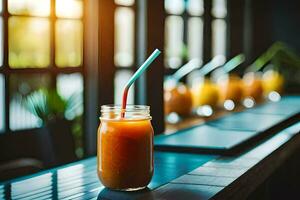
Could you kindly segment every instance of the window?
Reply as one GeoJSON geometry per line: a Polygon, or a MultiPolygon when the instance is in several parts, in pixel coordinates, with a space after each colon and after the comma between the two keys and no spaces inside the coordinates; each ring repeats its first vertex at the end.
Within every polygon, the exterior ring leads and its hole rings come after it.
{"type": "Polygon", "coordinates": [[[66,116],[65,117],[70,120],[74,119],[77,116],[81,116],[83,112],[83,108],[82,104],[83,100],[83,78],[81,73],[73,73],[71,74],[60,74],[57,76],[57,80],[56,85],[58,93],[64,98],[67,99],[71,98],[72,96],[76,96],[73,98],[76,98],[74,103],[76,103],[77,104],[72,111],[73,112],[66,112],[66,116]]]}
{"type": "Polygon", "coordinates": [[[42,122],[26,108],[25,97],[31,93],[40,89],[41,88],[45,88],[50,89],[50,78],[49,74],[44,73],[32,74],[26,73],[28,74],[18,73],[13,73],[9,75],[9,97],[10,95],[9,104],[9,129],[13,131],[25,129],[30,128],[40,127],[42,124],[42,122]]]}
{"type": "Polygon", "coordinates": [[[8,18],[8,47],[9,55],[8,53],[9,67],[12,68],[47,68],[50,64],[50,25],[49,20],[45,18],[13,16],[8,18]]]}
{"type": "Polygon", "coordinates": [[[213,18],[212,23],[212,56],[221,55],[225,56],[226,58],[226,36],[227,22],[226,24],[227,9],[226,0],[213,0],[212,3],[212,8],[211,13],[213,18]]]}
{"type": "Polygon", "coordinates": [[[168,68],[175,69],[179,67],[184,63],[191,59],[196,58],[202,61],[203,53],[203,19],[204,9],[203,0],[190,0],[186,1],[182,0],[165,0],[165,10],[167,14],[165,21],[165,66],[168,68]]]}
{"type": "MultiPolygon", "coordinates": [[[[218,55],[223,55],[226,59],[227,35],[227,0],[164,0],[165,20],[165,24],[164,51],[165,55],[164,59],[165,71],[165,75],[174,74],[179,68],[192,59],[199,59],[199,67],[208,62],[214,57],[218,55]]],[[[195,71],[189,74],[182,81],[187,83],[190,87],[195,80],[195,78],[200,74],[195,71]]],[[[172,114],[166,117],[167,127],[171,127],[168,122],[175,123],[180,122],[178,115],[172,114]]]]}
{"type": "Polygon", "coordinates": [[[83,86],[84,82],[83,77],[83,0],[7,0],[7,3],[1,1],[0,39],[0,132],[7,132],[38,127],[42,125],[41,120],[31,113],[26,105],[26,96],[41,89],[51,89],[56,88],[59,94],[66,100],[72,96],[76,96],[78,104],[75,110],[70,113],[66,113],[66,118],[72,120],[79,118],[83,115],[83,86]],[[8,33],[4,40],[3,33],[8,33]]]}
{"type": "Polygon", "coordinates": [[[4,101],[5,101],[4,95],[5,95],[4,91],[5,85],[4,86],[5,81],[4,83],[4,78],[2,74],[0,74],[0,133],[4,131],[5,127],[5,105],[4,101]]]}
{"type": "MultiPolygon", "coordinates": [[[[135,45],[135,10],[134,12],[135,0],[115,0],[116,7],[114,17],[115,22],[114,23],[115,28],[114,43],[115,44],[114,51],[114,63],[116,68],[114,82],[115,87],[114,100],[115,104],[121,104],[122,98],[123,89],[126,83],[129,79],[132,76],[135,64],[135,51],[134,53],[135,45]]],[[[134,87],[132,87],[129,92],[128,97],[128,104],[134,104],[134,87]]]]}

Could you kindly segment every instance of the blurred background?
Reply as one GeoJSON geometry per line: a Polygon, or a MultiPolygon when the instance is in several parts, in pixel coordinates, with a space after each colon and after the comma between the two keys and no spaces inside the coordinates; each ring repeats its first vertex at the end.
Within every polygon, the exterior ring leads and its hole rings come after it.
{"type": "MultiPolygon", "coordinates": [[[[114,0],[0,0],[0,147],[1,155],[0,164],[5,168],[9,163],[19,159],[29,158],[34,171],[95,155],[96,143],[96,131],[99,123],[100,105],[111,103],[120,104],[123,86],[137,68],[155,48],[161,49],[163,54],[148,72],[130,91],[128,104],[148,104],[152,106],[153,122],[157,135],[165,130],[163,83],[165,76],[172,74],[183,65],[193,59],[199,59],[199,67],[208,62],[215,56],[223,56],[226,62],[237,54],[244,53],[246,60],[236,72],[240,74],[275,42],[280,41],[284,43],[297,55],[300,50],[300,14],[298,10],[300,2],[296,0],[266,0],[260,1],[246,0],[114,0]]],[[[292,67],[292,75],[285,89],[286,93],[299,93],[300,72],[299,68],[292,67]]],[[[284,72],[286,66],[281,66],[284,72]]]]}

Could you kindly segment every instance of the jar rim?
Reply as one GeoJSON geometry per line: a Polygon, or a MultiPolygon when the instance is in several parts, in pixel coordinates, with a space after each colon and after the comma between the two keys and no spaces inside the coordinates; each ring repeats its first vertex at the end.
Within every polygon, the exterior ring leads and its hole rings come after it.
{"type": "Polygon", "coordinates": [[[131,120],[129,121],[136,120],[151,120],[150,111],[150,106],[142,105],[128,105],[127,104],[126,109],[122,109],[122,105],[116,104],[107,104],[109,105],[105,105],[101,106],[101,115],[100,120],[108,120],[112,121],[117,120],[118,122],[121,118],[124,122],[124,120],[131,120]],[[124,113],[124,115],[122,118],[122,113],[124,113]]]}
{"type": "MultiPolygon", "coordinates": [[[[150,106],[144,105],[138,105],[128,104],[130,105],[126,105],[125,112],[129,112],[146,111],[150,111],[150,106]]],[[[105,105],[102,105],[101,108],[101,112],[118,111],[122,112],[122,105],[118,104],[109,104],[105,105]]]]}

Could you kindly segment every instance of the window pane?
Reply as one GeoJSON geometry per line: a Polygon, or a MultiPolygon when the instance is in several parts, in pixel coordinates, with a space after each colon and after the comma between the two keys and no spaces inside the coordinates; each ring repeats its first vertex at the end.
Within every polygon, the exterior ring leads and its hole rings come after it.
{"type": "Polygon", "coordinates": [[[36,18],[14,17],[10,17],[8,26],[9,30],[9,63],[10,67],[15,68],[38,67],[47,67],[50,62],[50,34],[49,23],[48,19],[36,18]]]}
{"type": "Polygon", "coordinates": [[[212,55],[214,56],[218,55],[222,55],[226,56],[226,24],[225,20],[217,19],[212,21],[212,55]]]}
{"type": "Polygon", "coordinates": [[[9,85],[11,97],[10,98],[9,114],[10,112],[9,125],[12,130],[17,130],[30,128],[39,127],[42,125],[42,121],[31,112],[29,111],[29,107],[25,100],[27,95],[31,94],[32,92],[36,91],[41,88],[48,88],[50,83],[50,79],[48,75],[37,74],[33,75],[24,74],[18,75],[20,74],[14,74],[10,76],[9,85]]]}
{"type": "Polygon", "coordinates": [[[194,58],[198,58],[201,62],[202,61],[203,53],[203,22],[201,18],[197,17],[191,17],[188,21],[188,56],[190,60],[194,58]]]}
{"type": "Polygon", "coordinates": [[[2,12],[2,8],[3,2],[4,1],[0,0],[0,12],[2,12]]]}
{"type": "Polygon", "coordinates": [[[8,9],[9,13],[16,15],[22,15],[41,16],[49,16],[50,14],[50,0],[8,0],[8,9]]]}
{"type": "MultiPolygon", "coordinates": [[[[117,104],[122,104],[122,102],[123,90],[127,82],[131,77],[134,74],[129,70],[119,70],[117,71],[116,71],[114,83],[115,84],[114,89],[115,87],[114,100],[115,98],[114,103],[117,104]]],[[[129,91],[127,99],[127,103],[130,104],[134,104],[134,85],[132,85],[129,91]]]]}
{"type": "Polygon", "coordinates": [[[165,0],[164,4],[166,12],[170,14],[175,14],[179,15],[183,13],[185,9],[185,4],[184,0],[165,0]]]}
{"type": "Polygon", "coordinates": [[[183,40],[183,30],[184,26],[183,25],[183,21],[182,17],[176,16],[170,16],[166,18],[165,29],[165,43],[166,55],[165,65],[171,68],[178,68],[182,63],[183,47],[184,49],[183,40]]]}
{"type": "Polygon", "coordinates": [[[83,39],[82,21],[78,20],[57,20],[56,25],[56,52],[55,59],[56,65],[60,67],[69,66],[78,66],[82,64],[83,39]]]}
{"type": "Polygon", "coordinates": [[[134,4],[134,0],[115,0],[115,3],[119,5],[128,6],[130,6],[134,4]]]}
{"type": "Polygon", "coordinates": [[[188,0],[188,5],[187,9],[189,14],[191,15],[198,16],[203,15],[204,11],[204,9],[203,0],[188,0]]]}
{"type": "Polygon", "coordinates": [[[57,88],[58,92],[65,100],[69,101],[71,105],[66,113],[65,117],[70,120],[74,119],[77,115],[78,116],[82,115],[83,111],[83,79],[81,74],[79,73],[76,73],[72,74],[62,74],[58,75],[57,80],[57,88]]]}
{"type": "Polygon", "coordinates": [[[211,12],[213,16],[218,18],[222,18],[226,17],[227,13],[227,11],[226,0],[213,0],[212,3],[213,8],[212,6],[212,12],[211,12]]]}
{"type": "Polygon", "coordinates": [[[124,8],[117,8],[115,12],[115,54],[114,59],[115,65],[123,67],[128,67],[132,65],[133,65],[134,59],[134,13],[132,9],[122,7],[124,8]]]}
{"type": "Polygon", "coordinates": [[[4,99],[5,95],[4,91],[5,87],[4,78],[2,74],[0,74],[0,132],[3,132],[5,127],[5,97],[4,99]]]}
{"type": "Polygon", "coordinates": [[[83,15],[83,4],[82,0],[56,0],[56,15],[57,17],[70,18],[81,18],[83,15]]]}
{"type": "MultiPolygon", "coordinates": [[[[4,18],[0,17],[0,68],[3,64],[3,19],[4,18]]],[[[1,1],[0,3],[2,3],[1,1]]]]}

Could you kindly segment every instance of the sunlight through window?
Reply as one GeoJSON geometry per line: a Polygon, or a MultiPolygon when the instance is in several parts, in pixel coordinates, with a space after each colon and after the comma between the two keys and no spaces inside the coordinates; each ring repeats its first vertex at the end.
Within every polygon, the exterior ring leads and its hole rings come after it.
{"type": "Polygon", "coordinates": [[[83,15],[83,4],[82,0],[56,0],[56,15],[57,17],[68,18],[81,18],[83,15]]]}
{"type": "Polygon", "coordinates": [[[17,15],[21,15],[40,16],[50,16],[50,0],[8,0],[8,10],[10,14],[17,15]]]}

